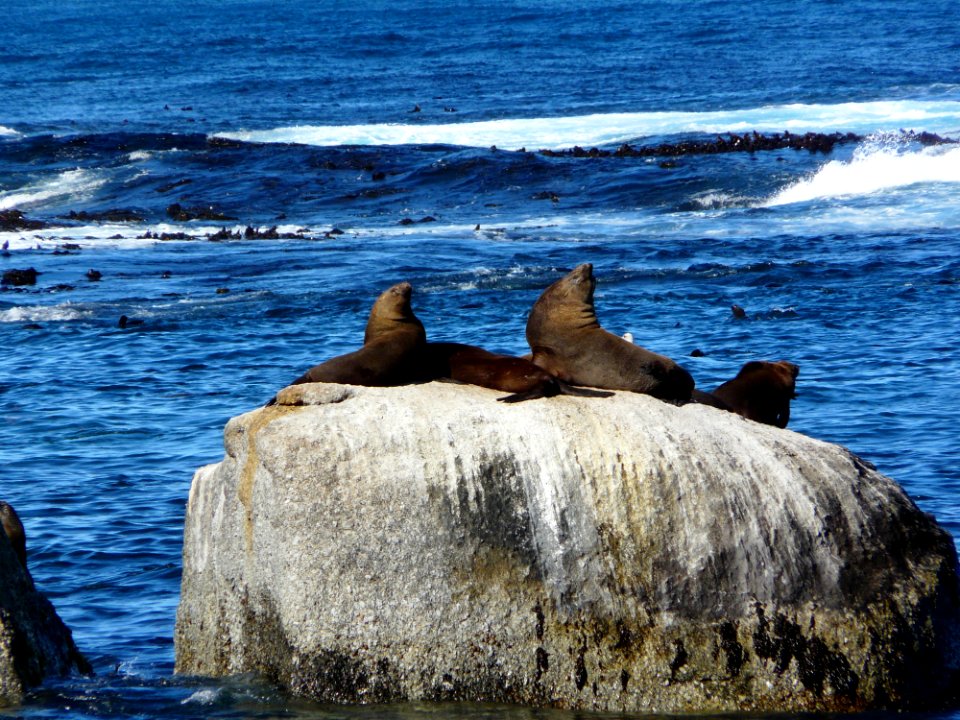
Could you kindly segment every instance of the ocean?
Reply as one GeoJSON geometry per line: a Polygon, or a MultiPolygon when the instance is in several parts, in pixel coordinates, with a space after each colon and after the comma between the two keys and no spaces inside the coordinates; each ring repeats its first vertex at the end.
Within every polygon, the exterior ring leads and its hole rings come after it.
{"type": "MultiPolygon", "coordinates": [[[[174,676],[172,632],[179,591],[184,510],[193,470],[222,458],[222,429],[227,419],[256,407],[313,364],[359,346],[370,305],[381,290],[404,279],[414,286],[413,306],[432,340],[458,341],[523,355],[525,316],[543,288],[580,262],[594,263],[600,323],[682,363],[702,389],[713,389],[752,359],[786,359],[801,366],[790,429],[848,447],[900,482],[919,505],[960,538],[960,64],[960,10],[949,0],[686,1],[300,0],[5,0],[0,55],[0,271],[37,270],[34,284],[5,284],[0,297],[0,498],[15,506],[26,525],[30,568],[96,669],[95,677],[50,680],[2,717],[53,718],[522,718],[572,719],[584,714],[466,704],[327,708],[292,698],[254,677],[205,679],[174,676]],[[829,147],[719,152],[748,139],[799,137],[808,132],[837,138],[829,147]]],[[[960,719],[958,710],[924,717],[960,719]]]]}

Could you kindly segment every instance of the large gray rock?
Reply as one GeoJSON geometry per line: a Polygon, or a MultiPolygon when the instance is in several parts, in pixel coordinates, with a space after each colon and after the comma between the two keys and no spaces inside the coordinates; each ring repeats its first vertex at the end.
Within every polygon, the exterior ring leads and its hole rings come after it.
{"type": "Polygon", "coordinates": [[[75,645],[70,631],[62,621],[47,598],[38,591],[5,533],[0,528],[0,707],[18,703],[27,689],[40,683],[45,677],[66,675],[72,672],[90,672],[90,666],[75,645]]]}
{"type": "Polygon", "coordinates": [[[395,389],[306,384],[282,390],[278,405],[233,418],[225,429],[225,460],[196,471],[186,517],[182,590],[175,635],[178,672],[211,675],[258,671],[302,694],[325,701],[484,700],[625,711],[824,710],[923,706],[944,701],[959,664],[957,556],[950,536],[911,502],[899,486],[842,448],[701,405],[675,406],[628,392],[604,399],[560,397],[507,405],[495,402],[498,393],[473,387],[436,383],[395,389]]]}

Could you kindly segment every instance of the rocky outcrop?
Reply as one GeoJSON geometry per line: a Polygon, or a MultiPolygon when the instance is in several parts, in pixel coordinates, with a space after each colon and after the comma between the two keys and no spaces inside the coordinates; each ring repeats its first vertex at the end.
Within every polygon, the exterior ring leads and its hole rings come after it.
{"type": "Polygon", "coordinates": [[[0,285],[5,286],[17,286],[34,285],[39,274],[41,274],[33,267],[25,269],[12,269],[4,271],[0,280],[0,285]]]}
{"type": "Polygon", "coordinates": [[[13,231],[42,229],[47,225],[43,222],[25,217],[22,211],[15,209],[9,209],[5,210],[0,210],[0,231],[13,231]]]}
{"type": "Polygon", "coordinates": [[[0,706],[18,703],[27,689],[40,683],[45,677],[66,675],[73,671],[88,673],[92,669],[74,643],[71,632],[64,624],[47,598],[39,592],[6,534],[0,530],[0,706]]]}
{"type": "MultiPolygon", "coordinates": [[[[762,134],[755,131],[742,134],[731,133],[710,139],[693,139],[655,145],[637,146],[623,144],[615,150],[575,147],[561,150],[543,149],[539,154],[550,157],[595,158],[641,158],[723,154],[739,152],[751,153],[786,149],[801,150],[829,154],[839,145],[863,142],[865,136],[849,133],[823,133],[809,132],[802,134],[784,133],[762,134]]],[[[958,141],[927,132],[902,131],[893,137],[903,143],[915,143],[925,146],[954,144],[958,141]]]]}
{"type": "Polygon", "coordinates": [[[175,203],[168,206],[166,210],[167,215],[174,220],[182,222],[186,222],[194,220],[210,220],[219,222],[237,219],[224,213],[212,207],[201,207],[185,208],[178,203],[175,203]]]}
{"type": "Polygon", "coordinates": [[[959,663],[957,558],[951,537],[913,504],[900,487],[845,449],[701,405],[675,406],[629,392],[602,399],[561,396],[504,406],[492,390],[432,382],[393,389],[307,383],[281,390],[277,404],[233,419],[226,425],[224,461],[198,470],[191,487],[185,531],[182,591],[175,633],[177,671],[214,676],[255,670],[306,696],[326,701],[373,702],[412,699],[501,701],[600,710],[667,712],[747,710],[828,711],[932,706],[947,699],[959,663]]]}

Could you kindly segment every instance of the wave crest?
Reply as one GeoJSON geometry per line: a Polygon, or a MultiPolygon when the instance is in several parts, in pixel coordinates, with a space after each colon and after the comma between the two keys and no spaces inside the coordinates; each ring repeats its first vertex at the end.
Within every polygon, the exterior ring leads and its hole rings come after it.
{"type": "Polygon", "coordinates": [[[908,149],[888,136],[880,135],[858,147],[849,161],[831,161],[822,166],[816,173],[785,188],[763,203],[761,207],[772,207],[823,199],[865,195],[925,183],[960,183],[960,146],[938,146],[919,149],[908,149]]]}
{"type": "Polygon", "coordinates": [[[811,105],[794,104],[746,109],[698,112],[651,112],[596,114],[566,117],[491,120],[461,123],[429,124],[307,125],[262,130],[217,133],[213,137],[245,142],[303,144],[313,146],[436,144],[475,147],[528,148],[532,149],[614,145],[646,137],[690,133],[737,133],[754,130],[761,132],[826,132],[841,130],[864,134],[908,128],[939,133],[955,133],[960,126],[960,101],[874,101],[870,102],[811,105]]]}
{"type": "Polygon", "coordinates": [[[33,185],[6,192],[0,192],[0,210],[29,207],[40,204],[53,198],[72,197],[80,197],[88,195],[107,181],[89,170],[75,169],[63,172],[52,178],[33,185]]]}
{"type": "Polygon", "coordinates": [[[92,311],[83,309],[70,303],[49,306],[17,306],[0,311],[0,322],[12,323],[25,322],[59,322],[81,320],[92,316],[92,311]]]}

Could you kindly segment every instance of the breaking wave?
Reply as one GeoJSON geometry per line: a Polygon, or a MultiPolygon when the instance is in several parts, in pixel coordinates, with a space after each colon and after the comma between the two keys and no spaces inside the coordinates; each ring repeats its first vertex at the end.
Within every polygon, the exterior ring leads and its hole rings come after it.
{"type": "Polygon", "coordinates": [[[960,133],[960,101],[876,101],[872,102],[810,105],[794,104],[735,110],[696,112],[652,112],[599,114],[565,117],[493,120],[461,123],[419,124],[309,125],[260,130],[217,133],[215,137],[255,143],[292,143],[318,146],[440,144],[473,147],[497,146],[506,149],[613,145],[645,137],[689,133],[735,133],[753,130],[760,132],[828,132],[840,130],[863,134],[904,129],[924,130],[937,133],[960,133]]]}
{"type": "Polygon", "coordinates": [[[865,195],[924,183],[960,183],[960,147],[944,146],[907,150],[881,143],[868,143],[857,149],[850,161],[831,161],[822,166],[816,173],[785,188],[763,203],[763,207],[772,207],[821,199],[865,195]]]}
{"type": "Polygon", "coordinates": [[[79,320],[92,316],[92,311],[83,309],[70,303],[49,306],[17,306],[4,310],[0,310],[0,322],[6,323],[29,322],[58,322],[79,320]]]}
{"type": "Polygon", "coordinates": [[[69,198],[86,196],[106,182],[104,178],[88,170],[80,169],[74,169],[59,174],[52,178],[33,185],[6,192],[0,192],[0,210],[29,207],[57,198],[69,198]]]}

